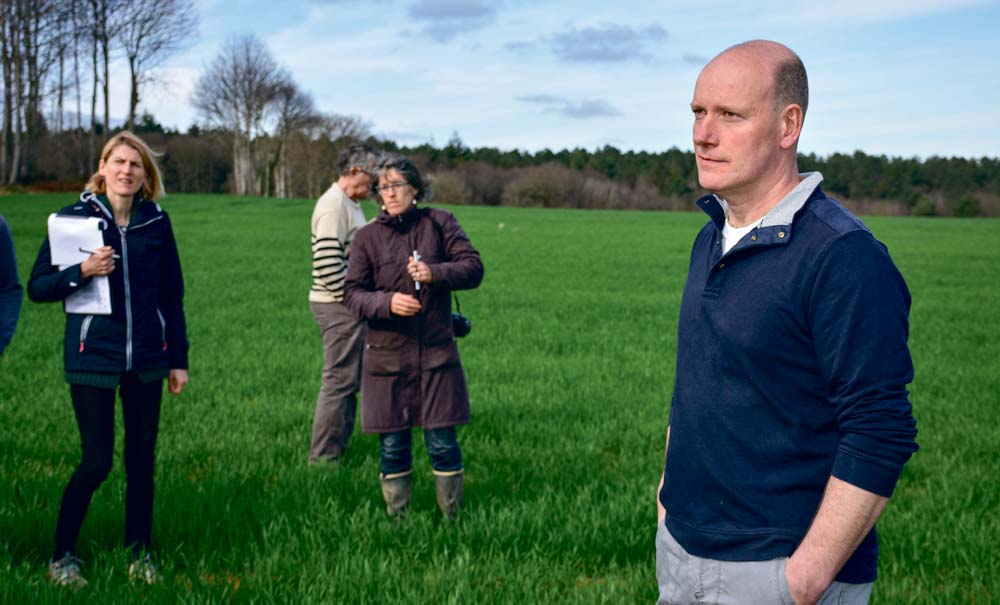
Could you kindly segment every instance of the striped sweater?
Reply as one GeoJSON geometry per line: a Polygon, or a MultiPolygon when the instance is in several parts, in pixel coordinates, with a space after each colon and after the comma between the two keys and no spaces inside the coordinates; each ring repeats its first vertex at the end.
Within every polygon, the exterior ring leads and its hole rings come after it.
{"type": "Polygon", "coordinates": [[[357,230],[365,225],[366,221],[360,204],[350,199],[335,182],[317,201],[311,220],[312,262],[312,284],[309,296],[311,302],[325,303],[342,302],[344,293],[344,282],[351,242],[357,230]]]}

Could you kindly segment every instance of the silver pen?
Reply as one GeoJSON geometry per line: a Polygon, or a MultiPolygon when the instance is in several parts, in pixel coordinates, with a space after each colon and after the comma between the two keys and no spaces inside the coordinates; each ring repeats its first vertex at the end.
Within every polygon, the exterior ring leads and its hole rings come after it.
{"type": "MultiPolygon", "coordinates": [[[[415,263],[420,261],[420,256],[418,251],[414,249],[412,253],[412,256],[415,263]]],[[[421,283],[415,280],[415,290],[418,291],[420,290],[421,283]]]]}
{"type": "MultiPolygon", "coordinates": [[[[91,250],[87,250],[81,247],[78,247],[79,251],[83,253],[91,254],[95,254],[96,251],[91,250]]],[[[118,254],[114,254],[112,255],[114,259],[119,259],[121,258],[118,254]]]]}

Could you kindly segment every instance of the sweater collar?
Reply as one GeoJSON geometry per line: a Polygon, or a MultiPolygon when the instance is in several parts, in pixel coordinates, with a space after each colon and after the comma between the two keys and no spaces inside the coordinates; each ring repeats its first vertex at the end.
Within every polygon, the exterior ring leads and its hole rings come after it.
{"type": "MultiPolygon", "coordinates": [[[[769,210],[761,220],[758,227],[773,226],[786,226],[791,224],[795,215],[806,203],[823,179],[822,173],[817,172],[801,173],[802,179],[795,188],[783,197],[781,201],[769,210]]],[[[719,229],[723,228],[729,210],[727,201],[715,194],[710,194],[698,199],[697,204],[703,211],[707,213],[719,229]]]]}

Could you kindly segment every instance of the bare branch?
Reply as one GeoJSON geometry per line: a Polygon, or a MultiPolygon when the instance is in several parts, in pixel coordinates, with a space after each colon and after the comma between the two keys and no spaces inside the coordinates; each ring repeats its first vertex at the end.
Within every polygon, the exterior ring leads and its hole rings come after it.
{"type": "Polygon", "coordinates": [[[151,79],[150,72],[167,57],[192,43],[198,24],[198,17],[192,0],[124,0],[127,13],[133,16],[124,21],[118,36],[130,68],[131,83],[129,113],[126,127],[132,129],[140,97],[140,87],[151,79]]]}

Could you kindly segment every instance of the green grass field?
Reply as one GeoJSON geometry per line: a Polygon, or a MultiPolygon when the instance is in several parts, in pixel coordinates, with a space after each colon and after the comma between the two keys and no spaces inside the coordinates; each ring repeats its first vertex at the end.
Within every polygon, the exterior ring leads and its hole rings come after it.
{"type": "MultiPolygon", "coordinates": [[[[398,527],[385,518],[378,486],[377,437],[356,433],[345,463],[336,469],[308,467],[306,461],[313,407],[319,383],[321,343],[306,300],[310,276],[309,222],[313,201],[176,195],[163,201],[171,213],[185,271],[192,383],[181,397],[165,396],[159,443],[154,537],[167,581],[151,588],[128,583],[122,549],[124,473],[119,453],[111,477],[96,494],[78,545],[91,585],[78,594],[51,587],[44,577],[61,492],[79,457],[79,440],[62,371],[62,309],[25,300],[17,333],[0,366],[0,603],[450,603],[455,604],[654,603],[656,596],[654,569],[655,501],[673,373],[677,312],[692,238],[705,219],[701,213],[651,213],[456,207],[452,209],[482,254],[487,274],[481,289],[459,295],[463,311],[474,319],[473,333],[460,344],[472,395],[473,423],[459,432],[466,462],[466,510],[454,528],[439,521],[430,469],[421,439],[415,439],[415,492],[408,519],[398,527]]],[[[867,222],[892,253],[912,290],[911,343],[917,373],[912,392],[921,448],[908,465],[880,526],[882,556],[873,603],[1000,603],[1000,424],[996,419],[1000,377],[1000,221],[872,218],[867,222]]],[[[24,283],[44,234],[46,217],[74,196],[0,196],[0,209],[12,226],[24,283]]]]}

